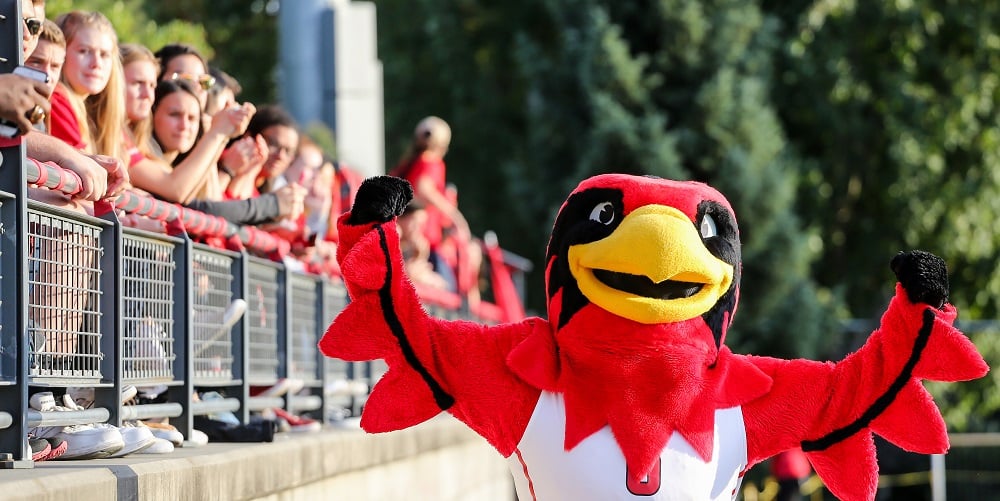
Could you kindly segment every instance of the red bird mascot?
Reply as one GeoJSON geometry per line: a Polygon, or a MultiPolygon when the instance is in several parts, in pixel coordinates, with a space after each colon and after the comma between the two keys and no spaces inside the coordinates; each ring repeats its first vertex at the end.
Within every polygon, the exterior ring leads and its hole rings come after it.
{"type": "Polygon", "coordinates": [[[360,425],[369,432],[386,432],[418,424],[446,410],[482,436],[508,460],[520,500],[587,499],[716,500],[735,499],[743,474],[753,465],[789,448],[801,447],[831,492],[845,500],[874,499],[878,472],[872,432],[910,451],[942,454],[949,446],[944,421],[920,379],[959,381],[982,377],[989,369],[970,341],[952,325],[957,310],[947,302],[947,271],[941,258],[919,251],[898,254],[890,265],[900,282],[879,327],[861,349],[837,363],[734,355],[723,343],[737,305],[741,264],[740,240],[734,212],[722,194],[704,184],[609,173],[584,180],[565,201],[555,221],[546,256],[548,320],[537,318],[493,326],[429,317],[404,273],[394,221],[412,197],[411,187],[399,178],[377,177],[363,182],[351,211],[340,218],[338,257],[351,300],[319,343],[324,355],[354,361],[385,358],[389,369],[368,398],[360,425]]]}

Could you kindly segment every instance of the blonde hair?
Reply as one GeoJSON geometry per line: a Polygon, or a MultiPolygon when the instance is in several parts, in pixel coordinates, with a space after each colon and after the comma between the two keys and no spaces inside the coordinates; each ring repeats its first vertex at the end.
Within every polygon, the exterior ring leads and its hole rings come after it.
{"type": "Polygon", "coordinates": [[[436,116],[429,116],[422,119],[415,128],[413,139],[397,165],[392,171],[391,175],[406,178],[410,171],[413,163],[421,154],[430,149],[436,149],[446,151],[450,144],[451,136],[451,130],[447,122],[436,116]]]}
{"type": "MultiPolygon", "coordinates": [[[[131,122],[126,118],[127,127],[132,136],[134,144],[145,156],[149,157],[153,156],[151,146],[153,135],[151,113],[150,116],[136,122],[131,122]]],[[[156,74],[159,74],[159,60],[154,55],[151,50],[141,44],[127,43],[121,43],[119,48],[123,68],[135,62],[150,62],[155,69],[156,74]]]]}
{"type": "Polygon", "coordinates": [[[71,89],[65,70],[62,75],[62,84],[70,90],[67,94],[74,111],[80,119],[81,136],[88,142],[88,147],[92,153],[107,155],[126,160],[122,144],[125,122],[125,96],[123,72],[118,46],[118,37],[111,22],[100,12],[73,11],[57,17],[56,22],[65,35],[67,49],[81,29],[94,28],[110,38],[112,43],[111,70],[107,85],[100,93],[82,98],[71,89]]]}
{"type": "Polygon", "coordinates": [[[414,132],[414,146],[421,151],[425,151],[429,149],[444,149],[448,148],[451,138],[451,130],[449,125],[442,119],[436,116],[428,116],[421,120],[417,125],[414,132]]]}

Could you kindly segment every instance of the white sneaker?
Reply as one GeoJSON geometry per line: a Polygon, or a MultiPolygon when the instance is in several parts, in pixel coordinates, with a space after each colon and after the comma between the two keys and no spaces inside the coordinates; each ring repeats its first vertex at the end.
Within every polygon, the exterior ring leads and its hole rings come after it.
{"type": "MultiPolygon", "coordinates": [[[[152,445],[156,439],[148,428],[127,423],[123,427],[118,427],[105,423],[90,425],[98,429],[109,429],[117,432],[120,436],[123,442],[123,446],[106,457],[110,457],[115,458],[138,452],[152,445]]],[[[84,410],[84,408],[76,403],[69,393],[63,395],[63,402],[65,407],[71,410],[84,410]]],[[[134,387],[132,387],[131,396],[134,397],[135,393],[134,387]]]]}
{"type": "MultiPolygon", "coordinates": [[[[122,426],[117,429],[120,433],[124,442],[124,447],[109,457],[115,458],[124,456],[142,451],[154,445],[158,439],[153,434],[148,428],[136,426],[122,426]]],[[[110,425],[105,425],[108,426],[115,428],[110,425]]]]}
{"type": "Polygon", "coordinates": [[[159,438],[156,438],[152,444],[143,450],[137,452],[141,454],[167,454],[174,451],[174,444],[167,440],[159,438]]]}
{"type": "MultiPolygon", "coordinates": [[[[110,457],[124,447],[125,443],[122,435],[117,428],[106,424],[99,425],[77,425],[65,426],[57,433],[50,435],[46,435],[46,438],[55,437],[65,440],[68,445],[66,452],[57,459],[90,459],[110,457]]],[[[39,434],[44,433],[40,427],[34,433],[39,434]]]]}
{"type": "Polygon", "coordinates": [[[29,406],[33,409],[42,412],[54,411],[56,406],[54,397],[52,392],[40,392],[32,395],[29,399],[29,406]]]}
{"type": "MultiPolygon", "coordinates": [[[[108,457],[123,448],[125,444],[122,435],[116,428],[105,425],[80,424],[80,425],[42,427],[35,427],[28,431],[39,438],[59,438],[67,442],[68,446],[66,452],[58,459],[87,459],[108,457]]],[[[41,412],[53,412],[73,410],[78,410],[77,405],[70,408],[55,405],[55,400],[51,392],[43,392],[32,395],[29,404],[32,408],[41,412]]]]}
{"type": "MultiPolygon", "coordinates": [[[[87,409],[93,407],[95,391],[94,387],[67,387],[67,394],[77,406],[87,409]]],[[[126,403],[135,398],[138,392],[137,387],[130,385],[122,386],[120,403],[126,403]]]]}
{"type": "Polygon", "coordinates": [[[172,426],[154,423],[144,423],[157,438],[166,440],[172,443],[174,446],[179,447],[183,445],[184,437],[176,428],[172,426]]]}
{"type": "Polygon", "coordinates": [[[205,445],[209,442],[207,435],[203,432],[199,430],[195,429],[191,429],[190,436],[188,440],[184,441],[183,447],[200,447],[205,445]]]}

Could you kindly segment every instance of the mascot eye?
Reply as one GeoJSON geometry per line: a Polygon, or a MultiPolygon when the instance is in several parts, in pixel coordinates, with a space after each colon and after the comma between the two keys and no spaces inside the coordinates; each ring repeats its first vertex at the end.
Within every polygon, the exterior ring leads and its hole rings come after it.
{"type": "Polygon", "coordinates": [[[609,202],[604,202],[595,206],[590,215],[590,220],[606,225],[612,224],[615,214],[613,205],[609,202]]]}
{"type": "Polygon", "coordinates": [[[709,215],[705,214],[702,219],[700,226],[700,233],[703,239],[705,239],[719,235],[718,234],[716,224],[713,218],[709,215]]]}

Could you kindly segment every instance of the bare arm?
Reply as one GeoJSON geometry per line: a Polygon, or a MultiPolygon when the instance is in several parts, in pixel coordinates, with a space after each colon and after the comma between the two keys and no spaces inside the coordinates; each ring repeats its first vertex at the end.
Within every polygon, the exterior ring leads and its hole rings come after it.
{"type": "Polygon", "coordinates": [[[155,194],[167,200],[183,204],[189,203],[200,190],[206,188],[208,199],[221,199],[224,188],[220,183],[216,165],[229,139],[242,133],[255,110],[251,104],[220,111],[214,116],[211,127],[195,145],[184,160],[172,168],[164,162],[141,162],[132,168],[135,186],[155,194]]]}
{"type": "Polygon", "coordinates": [[[464,217],[455,205],[449,200],[435,186],[433,180],[428,177],[421,177],[414,188],[414,192],[415,198],[433,206],[441,212],[466,240],[471,237],[471,232],[467,223],[464,217]]]}
{"type": "Polygon", "coordinates": [[[184,161],[173,167],[161,160],[146,158],[131,168],[132,183],[137,187],[150,192],[166,200],[178,203],[188,203],[207,180],[207,175],[215,170],[215,164],[228,137],[213,128],[201,138],[184,161]]]}
{"type": "Polygon", "coordinates": [[[81,180],[81,191],[77,196],[85,200],[96,201],[105,197],[108,192],[108,171],[94,160],[57,138],[35,131],[31,131],[26,136],[27,156],[43,162],[52,162],[77,174],[81,180]]]}

